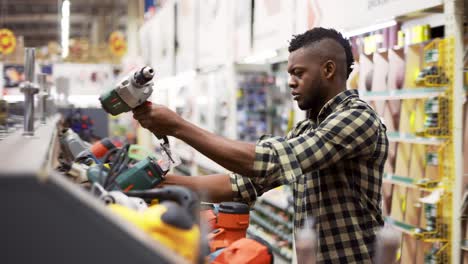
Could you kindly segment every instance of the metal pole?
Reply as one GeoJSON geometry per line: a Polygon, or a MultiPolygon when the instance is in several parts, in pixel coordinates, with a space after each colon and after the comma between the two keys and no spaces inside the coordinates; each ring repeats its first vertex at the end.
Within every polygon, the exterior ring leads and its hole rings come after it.
{"type": "Polygon", "coordinates": [[[27,82],[33,83],[34,82],[35,60],[35,48],[25,48],[25,60],[24,67],[26,83],[27,82]]]}
{"type": "Polygon", "coordinates": [[[48,99],[47,75],[42,73],[37,75],[37,79],[39,84],[40,92],[41,119],[41,123],[44,124],[46,123],[47,111],[47,97],[48,99]]]}
{"type": "Polygon", "coordinates": [[[23,135],[30,136],[34,135],[34,94],[38,92],[38,88],[34,85],[34,77],[35,55],[35,48],[25,48],[25,61],[24,65],[25,69],[25,75],[26,81],[21,84],[21,90],[24,94],[24,126],[23,135]]]}

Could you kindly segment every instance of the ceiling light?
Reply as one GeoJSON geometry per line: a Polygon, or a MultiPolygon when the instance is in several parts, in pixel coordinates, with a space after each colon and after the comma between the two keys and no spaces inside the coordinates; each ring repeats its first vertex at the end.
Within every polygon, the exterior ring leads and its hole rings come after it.
{"type": "Polygon", "coordinates": [[[391,27],[397,25],[397,21],[395,20],[391,20],[389,21],[384,22],[380,23],[377,23],[373,25],[364,27],[349,31],[345,31],[343,35],[347,38],[348,38],[360,35],[367,33],[376,31],[382,29],[391,27]]]}
{"type": "Polygon", "coordinates": [[[62,2],[61,15],[62,15],[61,22],[61,38],[62,54],[62,58],[64,58],[68,56],[69,50],[69,40],[70,20],[70,2],[69,0],[65,0],[62,2]]]}

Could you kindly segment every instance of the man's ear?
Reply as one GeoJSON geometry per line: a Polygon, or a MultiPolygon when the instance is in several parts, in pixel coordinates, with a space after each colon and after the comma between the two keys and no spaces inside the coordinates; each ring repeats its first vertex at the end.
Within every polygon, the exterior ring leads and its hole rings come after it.
{"type": "Polygon", "coordinates": [[[322,70],[323,68],[323,74],[326,79],[331,79],[336,73],[336,64],[335,62],[331,60],[327,60],[323,65],[322,70]]]}

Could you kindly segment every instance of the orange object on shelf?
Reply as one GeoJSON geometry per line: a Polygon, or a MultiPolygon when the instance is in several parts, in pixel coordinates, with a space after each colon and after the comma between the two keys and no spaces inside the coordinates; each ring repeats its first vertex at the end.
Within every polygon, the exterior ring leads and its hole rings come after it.
{"type": "Polygon", "coordinates": [[[240,203],[232,202],[224,202],[220,204],[219,211],[216,221],[216,229],[212,230],[208,235],[208,239],[211,253],[219,249],[228,247],[236,241],[246,237],[246,234],[249,223],[249,209],[248,205],[240,203]]]}
{"type": "Polygon", "coordinates": [[[122,144],[117,144],[117,142],[114,142],[109,139],[109,138],[105,138],[101,140],[96,142],[91,146],[90,150],[96,158],[100,159],[100,158],[104,157],[107,152],[117,147],[122,144]]]}
{"type": "Polygon", "coordinates": [[[236,241],[231,245],[221,252],[219,256],[216,257],[212,263],[215,264],[233,263],[256,264],[268,264],[273,263],[273,256],[271,250],[265,245],[253,239],[243,238],[236,241]]]}

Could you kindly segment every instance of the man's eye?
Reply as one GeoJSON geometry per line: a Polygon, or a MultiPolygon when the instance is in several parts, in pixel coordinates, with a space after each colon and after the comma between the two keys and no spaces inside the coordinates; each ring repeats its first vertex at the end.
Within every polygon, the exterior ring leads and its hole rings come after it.
{"type": "Polygon", "coordinates": [[[297,77],[301,77],[303,73],[302,71],[295,71],[293,74],[297,77]]]}

